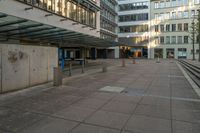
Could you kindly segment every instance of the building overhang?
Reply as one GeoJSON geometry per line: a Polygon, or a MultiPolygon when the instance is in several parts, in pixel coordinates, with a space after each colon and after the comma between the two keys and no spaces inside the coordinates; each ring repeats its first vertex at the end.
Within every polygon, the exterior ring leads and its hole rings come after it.
{"type": "Polygon", "coordinates": [[[120,45],[116,42],[108,40],[101,39],[101,38],[69,30],[37,22],[30,20],[28,20],[21,18],[5,14],[0,12],[0,41],[3,40],[3,41],[12,40],[19,40],[20,42],[33,45],[33,44],[38,45],[48,45],[60,47],[70,47],[68,46],[75,47],[73,46],[79,47],[83,46],[84,47],[109,47],[116,46],[120,45]]]}

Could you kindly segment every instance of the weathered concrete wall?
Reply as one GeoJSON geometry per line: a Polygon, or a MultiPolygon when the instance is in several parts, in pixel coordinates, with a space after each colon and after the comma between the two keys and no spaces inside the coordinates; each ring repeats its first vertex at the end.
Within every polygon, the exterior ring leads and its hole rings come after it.
{"type": "Polygon", "coordinates": [[[0,93],[2,89],[2,87],[1,80],[2,82],[1,78],[2,80],[1,75],[2,75],[1,71],[2,65],[1,61],[2,57],[1,59],[2,55],[2,51],[0,47],[0,93]]]}
{"type": "Polygon", "coordinates": [[[53,79],[53,67],[57,67],[58,56],[58,52],[57,48],[50,47],[32,46],[17,45],[5,44],[0,44],[0,49],[2,49],[2,53],[1,57],[2,61],[1,78],[2,88],[2,92],[4,92],[25,88],[31,86],[32,86],[50,81],[53,79]]]}

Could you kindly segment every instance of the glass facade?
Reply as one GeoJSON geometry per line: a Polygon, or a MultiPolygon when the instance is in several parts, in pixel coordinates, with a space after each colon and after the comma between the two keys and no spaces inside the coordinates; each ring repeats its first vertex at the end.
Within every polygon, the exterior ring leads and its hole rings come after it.
{"type": "Polygon", "coordinates": [[[148,20],[148,13],[144,13],[140,14],[136,14],[124,15],[119,16],[119,22],[123,22],[136,21],[143,21],[148,20]]]}
{"type": "Polygon", "coordinates": [[[96,28],[96,15],[95,11],[92,10],[83,5],[79,4],[73,0],[17,0],[37,7],[44,9],[51,12],[62,16],[72,20],[88,26],[96,28]]]}
{"type": "Polygon", "coordinates": [[[119,11],[124,11],[135,10],[148,9],[148,2],[139,2],[135,3],[131,3],[119,5],[119,11]]]}
{"type": "Polygon", "coordinates": [[[100,0],[101,13],[100,20],[100,29],[101,27],[100,33],[100,37],[104,39],[116,41],[117,39],[117,34],[116,36],[117,28],[117,11],[116,13],[117,6],[117,2],[114,0],[100,0]]]}
{"type": "Polygon", "coordinates": [[[138,32],[148,32],[148,25],[135,25],[131,26],[120,26],[119,28],[119,32],[122,33],[138,32]]]}

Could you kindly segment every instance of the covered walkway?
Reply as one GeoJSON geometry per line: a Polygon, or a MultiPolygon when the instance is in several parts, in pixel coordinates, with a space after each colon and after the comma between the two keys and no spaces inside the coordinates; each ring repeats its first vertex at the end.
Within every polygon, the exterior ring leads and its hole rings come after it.
{"type": "Polygon", "coordinates": [[[0,133],[11,133],[13,132],[22,133],[96,133],[94,132],[103,133],[200,133],[200,99],[191,86],[177,65],[175,60],[161,60],[161,63],[158,63],[154,60],[138,60],[135,65],[129,60],[126,61],[126,67],[121,67],[121,60],[107,60],[111,65],[113,62],[113,66],[109,68],[108,72],[104,73],[99,71],[91,73],[85,72],[84,76],[78,76],[65,79],[63,87],[53,87],[49,84],[38,87],[9,94],[4,94],[0,95],[0,133]]]}

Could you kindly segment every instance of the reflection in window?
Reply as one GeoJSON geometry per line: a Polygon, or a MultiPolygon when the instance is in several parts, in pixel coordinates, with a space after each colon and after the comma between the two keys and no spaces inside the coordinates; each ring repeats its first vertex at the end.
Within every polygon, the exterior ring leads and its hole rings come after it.
{"type": "Polygon", "coordinates": [[[74,1],[64,0],[18,0],[26,3],[31,4],[38,7],[49,11],[63,16],[69,18],[73,20],[92,27],[96,27],[96,13],[88,8],[84,6],[80,5],[74,1]]]}

